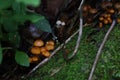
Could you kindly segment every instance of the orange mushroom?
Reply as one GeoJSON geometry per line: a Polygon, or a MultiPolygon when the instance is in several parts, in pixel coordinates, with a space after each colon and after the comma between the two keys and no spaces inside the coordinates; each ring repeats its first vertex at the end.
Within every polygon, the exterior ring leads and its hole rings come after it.
{"type": "Polygon", "coordinates": [[[36,62],[37,61],[40,59],[36,56],[33,56],[32,59],[32,61],[36,62]]]}
{"type": "Polygon", "coordinates": [[[45,51],[41,53],[43,54],[42,55],[46,57],[50,57],[50,52],[46,51],[45,51]]]}
{"type": "Polygon", "coordinates": [[[111,14],[107,14],[107,17],[111,17],[111,14]]]}
{"type": "Polygon", "coordinates": [[[101,15],[104,17],[105,18],[109,17],[108,16],[108,14],[105,13],[101,15]]]}
{"type": "Polygon", "coordinates": [[[29,58],[30,63],[36,62],[40,60],[39,59],[37,56],[34,56],[29,58]]]}
{"type": "Polygon", "coordinates": [[[39,47],[43,46],[44,44],[45,43],[41,40],[39,39],[35,41],[33,45],[39,47]]]}
{"type": "Polygon", "coordinates": [[[100,29],[101,28],[103,27],[103,23],[101,21],[99,24],[100,29]]]}
{"type": "Polygon", "coordinates": [[[30,53],[37,55],[41,53],[40,48],[38,47],[32,47],[30,51],[32,52],[30,53]]]}
{"type": "Polygon", "coordinates": [[[104,19],[104,24],[108,24],[108,20],[104,19]]]}
{"type": "Polygon", "coordinates": [[[107,18],[108,22],[108,23],[112,23],[112,19],[109,17],[107,18]]]}
{"type": "Polygon", "coordinates": [[[31,57],[29,59],[30,64],[31,63],[33,62],[33,61],[31,57]]]}
{"type": "Polygon", "coordinates": [[[117,23],[120,23],[120,18],[117,18],[117,23]]]}
{"type": "Polygon", "coordinates": [[[88,10],[88,6],[86,5],[84,5],[82,9],[83,9],[83,11],[87,12],[88,10]]]}
{"type": "Polygon", "coordinates": [[[41,47],[40,50],[42,52],[47,51],[46,47],[41,47]]]}
{"type": "Polygon", "coordinates": [[[120,10],[120,3],[116,3],[114,6],[116,7],[114,8],[120,10]]]}
{"type": "Polygon", "coordinates": [[[54,48],[54,45],[48,44],[46,44],[45,47],[48,51],[51,50],[55,49],[54,48]]]}
{"type": "Polygon", "coordinates": [[[99,20],[102,21],[105,19],[101,16],[100,18],[99,16],[99,20]]]}
{"type": "Polygon", "coordinates": [[[107,11],[112,14],[116,12],[115,11],[114,9],[111,9],[107,11]]]}
{"type": "Polygon", "coordinates": [[[54,41],[50,40],[51,41],[46,42],[46,44],[49,44],[54,46],[55,45],[54,41]]]}
{"type": "Polygon", "coordinates": [[[97,9],[92,8],[88,11],[92,14],[93,14],[97,13],[97,9]]]}

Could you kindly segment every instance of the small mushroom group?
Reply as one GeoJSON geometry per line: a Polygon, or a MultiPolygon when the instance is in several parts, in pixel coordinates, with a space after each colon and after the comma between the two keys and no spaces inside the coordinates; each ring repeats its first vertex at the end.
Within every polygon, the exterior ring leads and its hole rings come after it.
{"type": "Polygon", "coordinates": [[[93,4],[91,7],[91,4],[84,4],[82,8],[83,12],[83,16],[85,23],[92,24],[90,23],[96,22],[97,22],[97,23],[99,26],[101,28],[106,25],[109,24],[111,24],[114,18],[115,20],[116,18],[116,22],[119,23],[120,23],[120,1],[103,1],[100,3],[96,3],[98,4],[94,6],[93,4]]]}
{"type": "Polygon", "coordinates": [[[114,1],[116,2],[112,1],[114,2],[110,1],[112,2],[103,2],[103,4],[101,5],[104,11],[99,17],[99,26],[100,28],[104,26],[102,25],[111,24],[113,19],[116,19],[116,22],[119,23],[120,23],[120,15],[119,17],[120,13],[120,2],[116,1],[118,2],[114,1]]]}
{"type": "Polygon", "coordinates": [[[93,8],[89,5],[84,5],[82,9],[84,11],[82,12],[86,12],[92,14],[93,14],[97,13],[97,9],[93,8]]]}
{"type": "MultiPolygon", "coordinates": [[[[113,23],[112,22],[112,14],[110,13],[105,13],[101,15],[100,14],[99,21],[99,27],[102,28],[103,26],[104,25],[113,23]]],[[[112,11],[112,13],[113,13],[113,12],[112,11]]]]}
{"type": "Polygon", "coordinates": [[[114,5],[112,8],[106,9],[106,11],[99,16],[99,26],[100,28],[104,26],[102,25],[111,24],[114,18],[115,19],[116,19],[117,23],[120,23],[120,17],[118,15],[118,10],[116,9],[120,9],[117,7],[119,7],[117,2],[117,6],[114,7],[114,5]],[[115,18],[116,15],[118,17],[115,18]]]}
{"type": "Polygon", "coordinates": [[[86,4],[85,6],[84,4],[82,8],[83,12],[83,18],[85,19],[86,23],[92,23],[93,21],[94,16],[93,18],[93,16],[99,11],[95,8],[91,7],[91,6],[86,4]]]}
{"type": "Polygon", "coordinates": [[[29,60],[30,60],[30,63],[37,62],[39,62],[41,57],[46,57],[44,58],[49,57],[50,57],[50,51],[54,50],[55,46],[55,44],[53,40],[47,41],[46,43],[40,39],[38,39],[34,41],[33,45],[30,50],[30,52],[32,55],[29,60]]]}

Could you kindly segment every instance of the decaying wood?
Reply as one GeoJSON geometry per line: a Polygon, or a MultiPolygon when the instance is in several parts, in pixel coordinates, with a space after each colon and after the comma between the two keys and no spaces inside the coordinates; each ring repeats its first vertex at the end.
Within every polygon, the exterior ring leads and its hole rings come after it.
{"type": "Polygon", "coordinates": [[[114,19],[111,25],[104,38],[102,42],[98,51],[96,55],[96,57],[93,64],[90,74],[88,80],[92,80],[93,74],[95,70],[96,66],[98,62],[98,60],[100,57],[101,53],[106,41],[107,41],[108,37],[110,33],[114,27],[116,23],[116,21],[114,19]]]}

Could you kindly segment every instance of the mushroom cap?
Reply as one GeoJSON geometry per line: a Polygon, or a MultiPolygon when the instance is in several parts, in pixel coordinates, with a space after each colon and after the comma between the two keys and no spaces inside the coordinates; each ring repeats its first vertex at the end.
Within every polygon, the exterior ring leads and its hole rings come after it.
{"type": "Polygon", "coordinates": [[[102,28],[103,27],[103,23],[101,22],[99,22],[99,27],[102,28]]]}
{"type": "Polygon", "coordinates": [[[39,39],[35,41],[33,45],[39,47],[43,46],[44,44],[45,43],[41,40],[39,39]]]}
{"type": "Polygon", "coordinates": [[[93,14],[97,13],[97,9],[93,8],[92,8],[88,11],[93,14]]]}
{"type": "Polygon", "coordinates": [[[40,48],[38,47],[32,47],[30,51],[32,52],[30,53],[37,55],[41,53],[40,48]]]}
{"type": "Polygon", "coordinates": [[[50,40],[51,41],[47,41],[46,44],[55,45],[54,41],[50,40]]]}
{"type": "Polygon", "coordinates": [[[32,61],[38,61],[39,60],[37,56],[33,56],[32,59],[32,61]]]}
{"type": "Polygon", "coordinates": [[[46,51],[42,52],[42,55],[46,57],[49,57],[50,56],[50,52],[46,51]]]}
{"type": "Polygon", "coordinates": [[[40,50],[42,52],[47,51],[46,47],[41,47],[40,50]]]}
{"type": "Polygon", "coordinates": [[[99,20],[102,21],[105,19],[101,16],[100,18],[99,16],[99,20]]]}
{"type": "Polygon", "coordinates": [[[55,49],[54,48],[54,45],[48,44],[46,44],[45,47],[48,51],[51,50],[55,49]]]}
{"type": "Polygon", "coordinates": [[[110,9],[109,12],[111,14],[115,13],[115,10],[114,9],[110,9]]]}
{"type": "Polygon", "coordinates": [[[116,9],[120,9],[120,3],[116,3],[114,6],[116,9]]]}
{"type": "Polygon", "coordinates": [[[104,24],[108,24],[108,20],[104,19],[104,24]]]}
{"type": "Polygon", "coordinates": [[[117,18],[117,23],[120,23],[120,18],[117,18]]]}

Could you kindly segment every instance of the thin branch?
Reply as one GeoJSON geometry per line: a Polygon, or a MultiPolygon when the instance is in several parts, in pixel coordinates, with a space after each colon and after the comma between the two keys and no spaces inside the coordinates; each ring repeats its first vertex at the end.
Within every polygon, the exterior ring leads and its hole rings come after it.
{"type": "Polygon", "coordinates": [[[51,77],[58,73],[66,64],[66,62],[64,62],[60,67],[53,70],[52,69],[52,73],[50,75],[51,77]]]}
{"type": "Polygon", "coordinates": [[[66,64],[66,62],[64,62],[60,67],[52,70],[50,75],[51,77],[58,73],[66,64]]]}
{"type": "Polygon", "coordinates": [[[82,8],[84,1],[85,0],[82,0],[79,6],[78,10],[80,11],[82,8]]]}
{"type": "Polygon", "coordinates": [[[96,57],[93,64],[90,74],[88,80],[92,80],[93,74],[95,70],[96,66],[98,62],[99,56],[100,58],[101,53],[106,41],[107,41],[108,37],[110,33],[114,27],[116,23],[116,21],[114,19],[111,25],[104,38],[102,42],[98,51],[96,55],[96,57]]]}
{"type": "Polygon", "coordinates": [[[8,49],[14,49],[11,47],[6,47],[2,48],[3,50],[8,49]]]}
{"type": "MultiPolygon", "coordinates": [[[[84,0],[82,0],[79,6],[78,10],[78,14],[76,15],[80,15],[79,29],[78,31],[79,31],[78,39],[77,40],[75,48],[71,56],[68,57],[66,54],[66,53],[63,54],[67,56],[65,56],[63,57],[67,60],[68,60],[73,58],[76,54],[78,50],[80,44],[81,36],[82,38],[83,25],[82,12],[82,6],[84,2],[84,0]]],[[[63,44],[66,45],[66,44],[67,43],[63,44]]],[[[65,46],[64,47],[65,49],[65,46]]]]}
{"type": "MultiPolygon", "coordinates": [[[[76,44],[75,48],[71,56],[67,58],[67,56],[64,56],[66,60],[68,60],[72,58],[76,55],[77,52],[79,47],[82,34],[83,25],[83,21],[84,20],[80,19],[80,23],[79,30],[78,29],[77,34],[79,32],[78,38],[76,44]]],[[[66,41],[64,45],[68,44],[66,43],[66,41]]],[[[70,37],[69,39],[71,39],[70,37]]],[[[65,49],[65,46],[64,47],[65,49]]]]}

